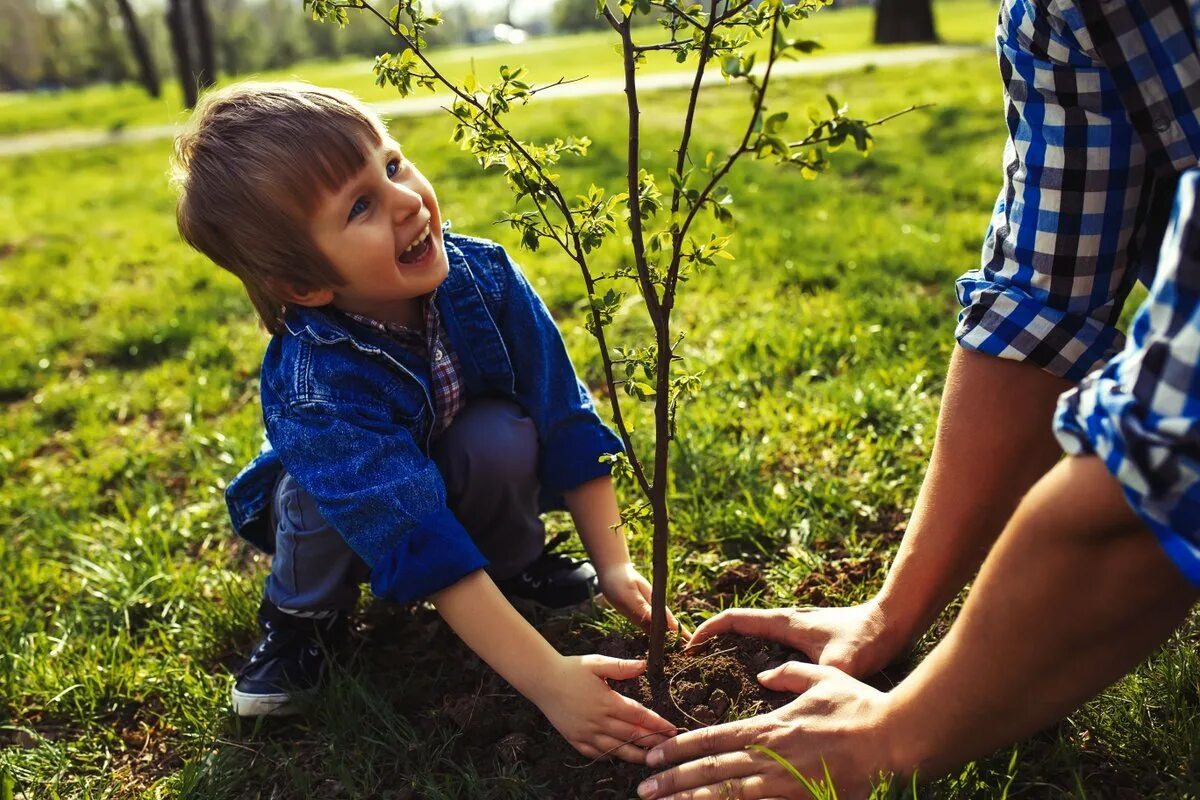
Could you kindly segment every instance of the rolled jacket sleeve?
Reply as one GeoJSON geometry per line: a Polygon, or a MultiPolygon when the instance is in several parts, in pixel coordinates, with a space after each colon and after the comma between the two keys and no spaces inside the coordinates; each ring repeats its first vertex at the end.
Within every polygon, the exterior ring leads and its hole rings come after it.
{"type": "Polygon", "coordinates": [[[371,569],[371,588],[375,595],[403,603],[423,598],[488,565],[468,533],[448,507],[445,486],[435,463],[421,450],[408,430],[389,419],[382,409],[339,406],[336,410],[322,404],[296,404],[267,420],[268,433],[287,471],[314,499],[321,513],[371,569]]]}
{"type": "Polygon", "coordinates": [[[1190,170],[1181,178],[1172,224],[1164,243],[1151,293],[1136,314],[1129,343],[1103,369],[1087,377],[1079,387],[1061,396],[1054,421],[1057,439],[1069,454],[1097,454],[1122,486],[1128,502],[1160,540],[1169,556],[1193,584],[1200,585],[1200,216],[1197,201],[1200,190],[1200,170],[1190,170]]]}
{"type": "Polygon", "coordinates": [[[516,396],[536,424],[540,442],[539,479],[544,489],[553,494],[559,494],[595,478],[611,474],[611,466],[599,460],[602,455],[624,452],[621,441],[599,417],[587,387],[578,379],[557,326],[549,311],[519,268],[502,248],[497,248],[496,255],[501,280],[506,284],[505,301],[498,311],[497,324],[513,358],[516,396]]]}

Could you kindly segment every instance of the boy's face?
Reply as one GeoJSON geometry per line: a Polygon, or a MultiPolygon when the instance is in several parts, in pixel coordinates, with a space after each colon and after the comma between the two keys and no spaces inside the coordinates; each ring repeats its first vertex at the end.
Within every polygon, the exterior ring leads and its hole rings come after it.
{"type": "Polygon", "coordinates": [[[311,219],[310,229],[317,247],[346,283],[296,299],[304,305],[323,305],[330,302],[340,309],[377,319],[413,325],[419,322],[420,304],[412,301],[433,291],[446,278],[448,267],[437,200],[429,181],[401,153],[398,144],[388,136],[372,150],[366,165],[341,190],[323,195],[311,219]]]}

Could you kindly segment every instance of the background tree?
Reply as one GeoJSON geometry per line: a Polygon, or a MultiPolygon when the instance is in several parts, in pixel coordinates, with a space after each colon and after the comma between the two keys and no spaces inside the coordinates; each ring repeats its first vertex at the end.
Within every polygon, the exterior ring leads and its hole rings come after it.
{"type": "Polygon", "coordinates": [[[176,69],[176,74],[181,88],[184,105],[187,109],[194,107],[198,98],[198,92],[192,66],[193,60],[187,23],[186,0],[167,0],[165,17],[170,36],[171,46],[176,69]]]}
{"type": "Polygon", "coordinates": [[[159,78],[148,43],[129,0],[115,0],[122,19],[122,23],[139,69],[141,83],[151,97],[156,98],[160,97],[161,89],[159,78]]]}
{"type": "Polygon", "coordinates": [[[890,44],[923,42],[934,43],[939,41],[936,31],[932,7],[932,0],[877,0],[874,30],[874,43],[879,44],[890,44]]]}

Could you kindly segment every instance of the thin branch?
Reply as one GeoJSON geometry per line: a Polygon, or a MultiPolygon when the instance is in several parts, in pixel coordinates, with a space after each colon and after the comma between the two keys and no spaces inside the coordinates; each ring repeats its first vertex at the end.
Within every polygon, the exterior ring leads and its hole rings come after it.
{"type": "Polygon", "coordinates": [[[669,311],[673,304],[678,279],[682,241],[695,217],[712,191],[728,172],[739,157],[750,150],[747,146],[754,131],[754,126],[761,113],[769,83],[772,70],[778,56],[777,47],[778,42],[777,31],[780,13],[777,9],[773,18],[771,30],[771,44],[767,65],[762,84],[757,89],[757,95],[753,110],[741,143],[728,157],[711,179],[701,191],[679,230],[674,236],[674,254],[669,268],[664,296],[664,306],[669,311]]]}
{"type": "Polygon", "coordinates": [[[637,53],[663,50],[670,50],[677,49],[681,43],[677,41],[673,40],[672,41],[664,42],[651,45],[636,45],[632,48],[637,53]]]}
{"type": "Polygon", "coordinates": [[[677,17],[684,20],[696,28],[701,28],[706,27],[704,23],[693,17],[682,9],[678,7],[670,1],[661,3],[655,3],[677,17]]]}
{"type": "Polygon", "coordinates": [[[680,145],[677,152],[676,175],[680,182],[673,188],[671,212],[672,218],[678,210],[683,195],[682,182],[683,170],[686,162],[699,91],[701,86],[708,60],[711,54],[711,43],[715,25],[715,15],[710,15],[710,20],[704,31],[699,61],[690,94],[686,117],[680,145]]]}
{"type": "MultiPolygon", "coordinates": [[[[914,111],[933,107],[935,103],[926,103],[924,104],[915,104],[874,121],[863,126],[864,129],[872,128],[914,111]]],[[[793,149],[800,148],[831,141],[832,135],[818,138],[807,138],[798,142],[789,143],[789,148],[793,149]]]]}
{"type": "MultiPolygon", "coordinates": [[[[628,125],[627,170],[629,197],[629,223],[635,262],[638,274],[638,280],[651,321],[656,331],[661,332],[666,324],[661,309],[661,299],[652,282],[645,255],[645,245],[642,224],[639,186],[640,176],[640,115],[636,87],[636,66],[634,62],[630,20],[626,19],[620,26],[624,64],[625,86],[629,121],[628,125]]],[[[611,12],[605,9],[605,13],[612,17],[611,12]]]]}

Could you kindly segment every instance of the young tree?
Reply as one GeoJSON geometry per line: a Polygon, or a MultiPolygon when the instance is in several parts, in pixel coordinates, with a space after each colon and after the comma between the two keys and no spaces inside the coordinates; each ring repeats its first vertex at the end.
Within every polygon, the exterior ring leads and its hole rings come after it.
{"type": "Polygon", "coordinates": [[[723,181],[740,158],[749,154],[799,169],[805,177],[813,178],[826,166],[825,150],[851,141],[864,154],[872,142],[869,129],[878,123],[849,117],[845,106],[828,96],[828,112],[813,110],[799,139],[784,136],[787,111],[770,112],[765,102],[773,68],[779,59],[815,50],[817,42],[787,36],[789,29],[831,0],[710,0],[708,5],[677,0],[621,0],[610,8],[606,0],[594,0],[596,11],[620,40],[628,115],[626,184],[617,192],[592,185],[584,194],[570,195],[553,170],[564,156],[585,156],[591,140],[584,136],[567,136],[540,143],[520,140],[502,121],[514,104],[526,102],[546,87],[531,86],[521,68],[500,67],[498,81],[482,87],[471,74],[460,85],[444,76],[426,51],[425,31],[441,22],[438,14],[427,14],[418,0],[402,0],[386,15],[361,0],[303,0],[316,19],[347,25],[349,11],[358,10],[380,19],[399,38],[401,52],[376,57],[376,83],[393,85],[402,95],[441,84],[453,93],[454,138],[485,167],[502,166],[519,208],[503,218],[520,233],[523,246],[535,251],[547,240],[561,249],[580,269],[588,307],[585,325],[598,342],[613,419],[626,451],[609,457],[616,475],[635,484],[642,498],[621,510],[625,526],[653,531],[653,595],[648,672],[663,675],[668,564],[670,460],[679,404],[700,390],[701,376],[684,368],[679,349],[684,335],[672,325],[680,287],[692,275],[731,256],[728,236],[696,236],[693,228],[701,214],[711,214],[719,225],[732,222],[732,195],[723,181]],[[666,169],[667,191],[641,163],[641,129],[637,74],[647,52],[670,51],[679,63],[693,61],[695,68],[673,165],[666,169]],[[724,153],[696,152],[693,136],[703,76],[713,63],[727,79],[745,84],[751,103],[738,140],[724,153]],[[653,340],[633,347],[610,346],[606,332],[631,285],[641,295],[653,332],[653,340]],[[608,275],[593,270],[594,253],[623,227],[631,237],[631,259],[608,275]],[[652,405],[654,424],[650,442],[633,439],[621,396],[652,405]],[[635,42],[634,26],[638,18],[659,20],[660,41],[635,42]],[[768,50],[759,71],[751,44],[765,41],[768,50]]]}

